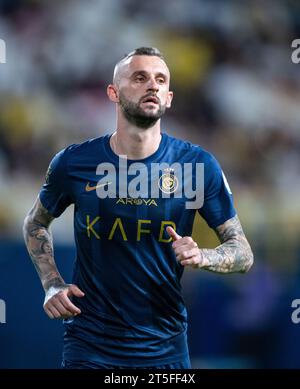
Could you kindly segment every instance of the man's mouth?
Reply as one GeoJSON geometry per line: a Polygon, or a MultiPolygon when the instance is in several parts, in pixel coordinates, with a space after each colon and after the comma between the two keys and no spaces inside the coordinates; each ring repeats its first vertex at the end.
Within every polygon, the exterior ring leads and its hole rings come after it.
{"type": "Polygon", "coordinates": [[[159,99],[155,96],[147,96],[149,97],[145,97],[142,101],[142,103],[150,103],[159,104],[159,99]]]}

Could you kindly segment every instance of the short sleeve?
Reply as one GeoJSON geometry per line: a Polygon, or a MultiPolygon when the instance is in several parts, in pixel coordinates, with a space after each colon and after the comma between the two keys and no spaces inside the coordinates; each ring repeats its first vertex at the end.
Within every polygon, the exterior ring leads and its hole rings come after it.
{"type": "Polygon", "coordinates": [[[67,153],[68,149],[64,149],[55,155],[49,165],[46,175],[44,184],[39,194],[39,197],[42,204],[52,216],[59,217],[64,211],[72,202],[71,197],[69,193],[70,187],[68,180],[67,169],[67,153]]]}
{"type": "Polygon", "coordinates": [[[200,214],[211,228],[215,228],[236,215],[236,211],[233,204],[233,197],[229,186],[225,176],[218,162],[210,153],[204,165],[204,200],[202,208],[198,210],[200,214]]]}

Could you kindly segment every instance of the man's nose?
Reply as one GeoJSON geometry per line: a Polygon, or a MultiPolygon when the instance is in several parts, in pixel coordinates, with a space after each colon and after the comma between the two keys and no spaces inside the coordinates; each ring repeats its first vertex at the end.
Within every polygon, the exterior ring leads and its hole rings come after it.
{"type": "Polygon", "coordinates": [[[147,86],[148,91],[149,90],[153,90],[158,91],[159,89],[159,84],[158,84],[156,79],[154,78],[149,78],[147,86]]]}

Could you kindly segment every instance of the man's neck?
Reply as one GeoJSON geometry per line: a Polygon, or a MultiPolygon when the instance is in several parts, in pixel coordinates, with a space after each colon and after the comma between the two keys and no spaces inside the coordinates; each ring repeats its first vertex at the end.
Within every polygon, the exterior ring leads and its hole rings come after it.
{"type": "Polygon", "coordinates": [[[139,159],[143,159],[148,157],[157,151],[161,140],[160,123],[160,119],[154,126],[147,129],[143,129],[130,125],[122,126],[118,127],[117,131],[112,135],[110,141],[110,145],[115,154],[120,155],[126,155],[128,159],[138,160],[139,159]]]}

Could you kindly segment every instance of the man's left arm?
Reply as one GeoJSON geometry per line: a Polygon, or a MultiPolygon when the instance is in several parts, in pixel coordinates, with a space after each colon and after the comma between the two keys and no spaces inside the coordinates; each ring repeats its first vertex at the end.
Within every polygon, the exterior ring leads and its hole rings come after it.
{"type": "Polygon", "coordinates": [[[236,216],[228,220],[223,224],[218,226],[215,230],[222,244],[214,249],[199,249],[196,242],[190,237],[182,237],[177,234],[171,226],[167,228],[168,232],[174,241],[172,245],[176,255],[177,260],[184,266],[190,265],[195,268],[202,268],[210,271],[222,273],[247,272],[251,267],[253,263],[253,254],[250,246],[246,238],[239,220],[237,216],[236,216]]]}

